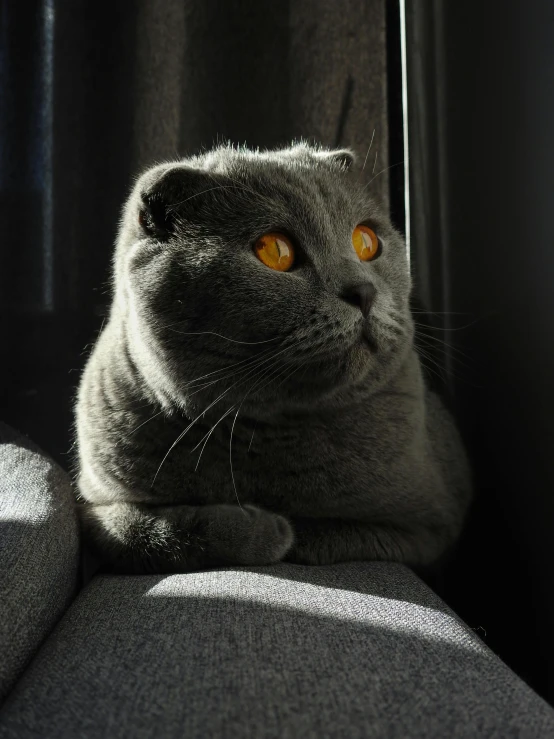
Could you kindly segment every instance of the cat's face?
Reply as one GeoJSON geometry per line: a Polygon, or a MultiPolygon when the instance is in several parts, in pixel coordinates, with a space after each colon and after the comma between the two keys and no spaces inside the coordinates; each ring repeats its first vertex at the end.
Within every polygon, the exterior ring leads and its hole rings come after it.
{"type": "Polygon", "coordinates": [[[180,404],[207,405],[224,391],[230,406],[297,407],[349,387],[379,388],[395,373],[412,345],[413,327],[409,309],[410,279],[405,244],[357,180],[359,175],[347,171],[348,152],[322,152],[303,146],[279,152],[257,153],[220,149],[193,159],[158,166],[141,177],[126,206],[116,258],[117,310],[125,315],[137,362],[150,383],[164,385],[164,392],[180,404]],[[262,262],[254,249],[262,235],[270,233],[284,234],[293,251],[293,263],[287,271],[276,271],[262,262]],[[379,239],[378,253],[372,260],[362,261],[353,245],[353,231],[360,223],[369,227],[379,239]]]}

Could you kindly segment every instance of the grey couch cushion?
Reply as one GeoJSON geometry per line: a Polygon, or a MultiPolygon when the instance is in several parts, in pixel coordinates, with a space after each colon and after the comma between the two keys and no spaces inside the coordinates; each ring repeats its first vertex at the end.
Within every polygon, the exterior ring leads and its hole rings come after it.
{"type": "Polygon", "coordinates": [[[78,530],[69,479],[63,471],[26,439],[0,423],[0,704],[5,697],[40,644],[56,623],[74,597],[77,579],[78,557],[78,530]]]}
{"type": "Polygon", "coordinates": [[[0,715],[0,737],[111,738],[308,737],[554,737],[554,712],[483,645],[410,570],[397,564],[357,563],[315,568],[290,565],[202,572],[187,575],[134,577],[97,576],[80,595],[10,697],[0,715]]]}

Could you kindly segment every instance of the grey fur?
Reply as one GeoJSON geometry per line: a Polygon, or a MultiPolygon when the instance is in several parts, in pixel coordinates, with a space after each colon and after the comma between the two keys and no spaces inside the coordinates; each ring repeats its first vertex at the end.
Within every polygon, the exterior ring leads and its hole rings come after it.
{"type": "Polygon", "coordinates": [[[79,506],[87,535],[107,566],[119,571],[178,571],[227,564],[254,565],[286,560],[314,564],[363,559],[397,560],[414,565],[432,565],[458,537],[470,497],[469,471],[458,433],[438,398],[425,387],[413,341],[414,329],[409,307],[411,285],[404,242],[350,168],[354,156],[348,151],[332,152],[300,144],[281,151],[259,152],[222,147],[187,160],[160,164],[139,178],[124,208],[113,266],[114,295],[110,315],[88,362],[80,385],[77,412],[79,506]],[[295,242],[299,265],[285,274],[268,269],[254,255],[252,245],[264,232],[285,230],[295,242]],[[382,253],[373,262],[361,262],[351,244],[352,229],[361,222],[370,223],[380,238],[382,253]],[[367,320],[357,305],[343,298],[353,286],[372,281],[377,291],[367,320]]]}

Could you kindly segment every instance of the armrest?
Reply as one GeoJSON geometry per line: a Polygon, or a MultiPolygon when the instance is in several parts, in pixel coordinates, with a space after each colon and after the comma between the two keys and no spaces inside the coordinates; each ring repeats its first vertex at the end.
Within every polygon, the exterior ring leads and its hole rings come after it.
{"type": "Polygon", "coordinates": [[[42,642],[56,624],[74,597],[76,591],[79,561],[79,545],[78,526],[69,476],[31,443],[4,424],[0,424],[0,655],[0,703],[2,702],[42,642]]]}
{"type": "Polygon", "coordinates": [[[228,737],[246,739],[307,738],[465,739],[554,737],[554,711],[487,648],[474,633],[408,568],[394,563],[356,562],[316,567],[288,564],[251,568],[229,568],[166,576],[96,576],[81,592],[0,710],[1,739],[56,738],[129,739],[228,737]]]}

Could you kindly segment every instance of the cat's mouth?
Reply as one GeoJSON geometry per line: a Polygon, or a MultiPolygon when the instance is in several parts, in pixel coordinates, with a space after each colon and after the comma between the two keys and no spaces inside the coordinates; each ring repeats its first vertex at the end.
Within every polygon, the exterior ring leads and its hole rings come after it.
{"type": "Polygon", "coordinates": [[[329,346],[326,351],[319,352],[316,361],[320,362],[335,359],[345,359],[353,352],[357,354],[361,351],[364,355],[375,355],[378,351],[377,343],[369,331],[362,331],[357,338],[345,347],[329,346]]]}
{"type": "Polygon", "coordinates": [[[359,339],[357,343],[362,346],[362,348],[368,351],[373,354],[377,353],[378,349],[377,344],[369,326],[366,322],[362,326],[359,339]]]}

